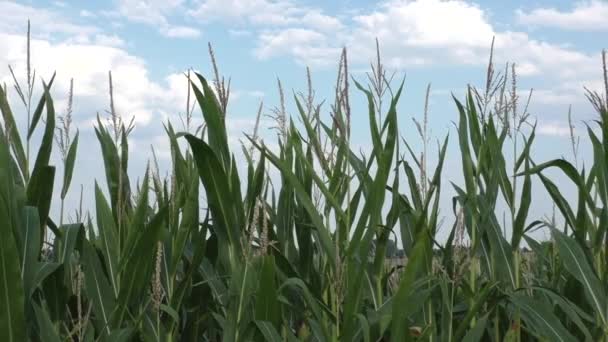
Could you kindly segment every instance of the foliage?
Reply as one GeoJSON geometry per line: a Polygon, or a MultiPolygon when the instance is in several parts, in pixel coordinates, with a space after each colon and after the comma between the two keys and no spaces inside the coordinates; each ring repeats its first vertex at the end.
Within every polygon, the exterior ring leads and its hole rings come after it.
{"type": "MultiPolygon", "coordinates": [[[[206,128],[196,132],[177,132],[170,122],[165,125],[172,156],[171,176],[164,180],[150,167],[134,191],[128,175],[128,134],[132,128],[118,119],[110,129],[99,119],[95,129],[105,167],[105,180],[95,187],[95,223],[80,214],[76,223],[57,222],[49,215],[55,172],[50,159],[56,115],[51,94],[52,78],[45,88],[28,128],[27,144],[38,123],[44,123],[43,140],[31,170],[4,88],[0,88],[0,107],[3,118],[0,134],[0,339],[4,341],[409,341],[531,341],[605,341],[608,334],[608,252],[606,248],[608,220],[608,110],[600,98],[598,125],[587,130],[593,146],[593,165],[587,172],[562,159],[536,164],[531,155],[534,127],[527,133],[506,121],[508,108],[488,113],[472,88],[463,101],[454,99],[458,116],[456,141],[459,145],[465,184],[454,184],[454,224],[445,245],[436,242],[440,222],[439,203],[448,137],[439,146],[435,170],[426,170],[426,156],[419,159],[399,133],[397,105],[403,90],[403,83],[391,93],[386,114],[369,87],[354,83],[366,100],[372,151],[365,157],[351,149],[348,71],[342,65],[330,123],[321,121],[321,107],[294,97],[301,125],[286,116],[275,151],[255,135],[248,137],[253,149],[245,150],[247,173],[241,175],[227,137],[225,106],[201,74],[189,83],[203,115],[206,128]],[[564,226],[529,218],[532,177],[539,177],[565,221],[564,226]],[[578,187],[577,207],[564,197],[556,183],[544,174],[549,167],[561,170],[578,187]],[[399,230],[406,262],[386,263],[397,247],[390,235],[399,230]],[[552,229],[552,242],[534,241],[528,233],[541,225],[552,229]],[[525,142],[511,164],[505,158],[508,139],[525,142]],[[512,215],[510,221],[501,224],[496,212],[499,201],[506,203],[512,215]],[[267,172],[277,170],[280,184],[273,186],[267,172]],[[458,234],[466,234],[470,245],[464,247],[458,234]],[[532,252],[523,251],[524,241],[532,252]]],[[[78,136],[65,146],[65,168],[61,200],[66,196],[77,160],[78,136]]]]}

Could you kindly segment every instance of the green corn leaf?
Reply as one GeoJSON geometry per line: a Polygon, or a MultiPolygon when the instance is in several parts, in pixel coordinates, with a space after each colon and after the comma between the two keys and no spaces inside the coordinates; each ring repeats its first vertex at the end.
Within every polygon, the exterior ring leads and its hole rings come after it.
{"type": "Polygon", "coordinates": [[[325,252],[330,260],[335,260],[335,248],[328,230],[323,222],[322,218],[319,214],[309,195],[306,191],[304,187],[293,172],[291,172],[290,167],[283,161],[266,148],[256,145],[266,156],[267,159],[281,171],[284,178],[294,190],[300,204],[304,207],[315,227],[322,246],[325,252]]]}
{"type": "MultiPolygon", "coordinates": [[[[526,219],[528,215],[529,210],[532,199],[531,188],[532,190],[531,178],[529,174],[525,174],[524,183],[522,189],[519,211],[518,209],[513,226],[513,232],[511,245],[514,250],[519,248],[519,244],[524,233],[524,228],[526,219]]],[[[526,168],[528,168],[530,164],[526,163],[526,168]]]]}
{"type": "Polygon", "coordinates": [[[44,92],[46,111],[47,109],[46,117],[45,128],[39,150],[36,159],[32,173],[32,178],[36,177],[37,173],[45,167],[49,165],[53,143],[54,143],[55,125],[55,112],[53,100],[50,94],[49,87],[44,83],[45,92],[44,92]]]}
{"type": "Polygon", "coordinates": [[[518,308],[521,309],[522,317],[524,321],[529,327],[534,335],[545,338],[551,341],[567,342],[576,340],[561,323],[549,307],[542,302],[528,296],[521,296],[516,294],[510,297],[511,302],[518,308]]]}
{"type": "Polygon", "coordinates": [[[186,135],[186,138],[191,147],[198,168],[199,174],[207,195],[208,204],[211,211],[214,222],[214,228],[218,236],[225,241],[240,255],[241,248],[239,238],[240,230],[245,228],[239,225],[244,220],[238,214],[235,208],[235,201],[241,201],[241,199],[234,198],[234,194],[230,192],[229,179],[218,157],[209,145],[202,140],[190,135],[186,135]]]}
{"type": "Polygon", "coordinates": [[[39,219],[42,228],[40,231],[41,234],[40,241],[43,241],[45,231],[44,227],[48,224],[48,218],[50,209],[54,183],[55,171],[55,167],[46,165],[45,165],[38,168],[33,172],[27,187],[27,205],[35,207],[38,209],[39,219]]]}
{"type": "Polygon", "coordinates": [[[253,216],[253,210],[254,210],[256,201],[260,195],[262,191],[263,186],[266,175],[266,169],[265,167],[266,157],[264,153],[260,153],[260,160],[258,163],[258,165],[253,173],[253,176],[250,182],[248,182],[248,186],[246,195],[246,199],[247,217],[250,218],[253,216]]]}
{"type": "Polygon", "coordinates": [[[460,322],[455,331],[454,336],[454,341],[459,341],[463,338],[468,327],[469,327],[472,320],[479,315],[484,305],[487,303],[488,299],[493,293],[496,289],[499,283],[495,282],[493,283],[489,283],[484,286],[474,298],[473,306],[469,307],[465,316],[460,322]]]}
{"type": "MultiPolygon", "coordinates": [[[[10,342],[25,341],[24,291],[20,280],[19,260],[18,255],[11,232],[3,231],[3,237],[0,241],[0,291],[1,295],[0,304],[0,340],[10,342]]],[[[1,211],[0,218],[5,217],[1,211]]]]}
{"type": "Polygon", "coordinates": [[[99,321],[100,332],[102,332],[102,336],[109,336],[112,330],[112,319],[116,306],[116,302],[112,287],[109,281],[105,275],[97,253],[94,247],[87,242],[83,245],[84,253],[83,257],[84,259],[85,289],[87,294],[87,298],[91,300],[96,319],[99,321]]]}
{"type": "MultiPolygon", "coordinates": [[[[526,139],[525,137],[525,143],[524,148],[521,153],[516,162],[515,170],[519,170],[524,161],[529,160],[531,155],[530,153],[531,147],[534,141],[536,134],[536,123],[535,123],[530,134],[526,139]]],[[[524,172],[529,172],[529,170],[525,170],[524,172]]]]}
{"type": "Polygon", "coordinates": [[[270,342],[279,342],[283,341],[283,340],[274,326],[269,322],[260,320],[256,320],[255,323],[259,331],[263,334],[265,341],[270,342]]]}
{"type": "Polygon", "coordinates": [[[161,237],[161,233],[165,223],[166,216],[168,209],[165,207],[160,209],[156,215],[151,220],[144,229],[138,231],[139,236],[129,248],[129,252],[121,261],[120,269],[121,275],[121,280],[118,300],[124,311],[127,305],[138,299],[141,300],[141,293],[145,291],[147,285],[150,284],[150,280],[153,270],[157,248],[157,244],[161,237]]]}
{"type": "Polygon", "coordinates": [[[103,337],[100,341],[101,342],[125,342],[132,341],[132,336],[134,332],[134,328],[122,328],[124,329],[120,329],[112,331],[112,333],[108,335],[103,337]]]}
{"type": "Polygon", "coordinates": [[[276,280],[276,270],[273,255],[264,256],[261,261],[261,270],[259,276],[258,290],[257,292],[255,306],[255,319],[259,321],[264,321],[269,322],[276,327],[278,327],[280,323],[280,306],[278,300],[278,296],[276,280]]]}
{"type": "Polygon", "coordinates": [[[134,252],[132,247],[139,243],[139,240],[146,236],[142,233],[146,228],[146,224],[149,217],[149,189],[150,171],[147,167],[144,178],[141,184],[140,195],[138,196],[136,205],[129,221],[129,229],[127,233],[127,239],[125,245],[127,247],[120,251],[121,259],[123,262],[134,252]]]}
{"type": "Polygon", "coordinates": [[[61,226],[59,229],[61,231],[60,240],[58,247],[58,261],[66,267],[69,267],[70,258],[72,254],[75,249],[81,250],[82,241],[84,237],[84,225],[80,224],[70,224],[61,226]]]}
{"type": "Polygon", "coordinates": [[[202,86],[203,90],[202,93],[194,82],[190,82],[191,86],[201,110],[206,124],[209,141],[209,145],[211,149],[215,154],[224,170],[228,170],[231,158],[229,149],[224,116],[220,109],[218,101],[213,91],[209,86],[205,78],[201,74],[195,73],[202,86]]]}
{"type": "Polygon", "coordinates": [[[576,227],[576,222],[574,213],[571,207],[568,202],[563,196],[559,190],[559,187],[555,183],[545,176],[539,173],[538,175],[546,189],[553,201],[564,217],[567,223],[572,227],[576,227]]]}
{"type": "Polygon", "coordinates": [[[22,209],[21,217],[23,240],[22,250],[20,251],[21,271],[22,278],[29,265],[32,265],[37,262],[40,254],[40,248],[41,244],[40,240],[41,236],[40,231],[40,219],[38,215],[38,210],[34,207],[27,206],[22,209]]]}
{"type": "Polygon", "coordinates": [[[61,194],[61,198],[64,199],[67,194],[67,192],[71,183],[75,162],[79,136],[79,132],[77,132],[69,148],[66,160],[64,171],[63,184],[61,194]]]}
{"type": "MultiPolygon", "coordinates": [[[[306,169],[309,171],[310,175],[314,181],[318,188],[323,194],[325,199],[329,205],[331,205],[335,213],[342,222],[346,222],[347,218],[339,202],[326,186],[325,183],[314,171],[313,164],[312,166],[303,155],[301,149],[295,148],[297,160],[301,161],[306,169]]],[[[293,144],[299,146],[300,143],[298,139],[297,140],[294,134],[291,138],[296,142],[293,144]]],[[[274,160],[278,160],[276,156],[274,160]]]]}
{"type": "Polygon", "coordinates": [[[44,108],[47,103],[46,93],[49,92],[55,78],[56,74],[54,72],[49,83],[45,88],[44,92],[40,99],[36,108],[32,116],[30,126],[28,132],[28,138],[29,140],[32,136],[38,123],[41,119],[44,108]]]}
{"type": "Polygon", "coordinates": [[[488,315],[487,314],[485,315],[475,322],[475,326],[467,332],[467,333],[462,340],[464,342],[476,342],[481,341],[483,336],[485,332],[488,319],[488,315]]]}
{"type": "Polygon", "coordinates": [[[552,289],[538,286],[535,286],[530,288],[535,291],[543,294],[553,303],[560,307],[561,309],[578,328],[582,332],[585,337],[585,341],[594,341],[589,330],[583,321],[584,320],[591,323],[595,322],[594,318],[587,314],[579,308],[572,302],[552,289]]]}
{"type": "Polygon", "coordinates": [[[18,130],[12,111],[8,102],[8,97],[3,87],[0,87],[0,109],[4,122],[4,128],[6,131],[6,135],[10,136],[10,146],[14,154],[21,173],[27,181],[30,172],[27,168],[27,159],[18,130]]]}
{"type": "Polygon", "coordinates": [[[119,156],[118,149],[111,134],[106,129],[98,116],[97,118],[97,124],[95,128],[95,132],[101,149],[103,159],[107,185],[110,198],[109,198],[115,221],[118,222],[118,212],[130,213],[131,209],[131,203],[130,184],[128,176],[124,169],[124,164],[121,168],[121,157],[119,156]],[[122,209],[118,209],[118,203],[119,193],[121,194],[122,209]]]}
{"type": "MultiPolygon", "coordinates": [[[[469,129],[471,141],[472,145],[477,148],[483,146],[482,142],[482,138],[481,129],[479,123],[479,117],[477,112],[477,108],[475,102],[471,87],[468,87],[467,94],[467,102],[466,111],[468,118],[469,129]]],[[[478,149],[474,152],[477,153],[478,149]]]]}
{"type": "Polygon", "coordinates": [[[399,287],[395,296],[393,304],[391,331],[391,341],[407,341],[411,339],[407,330],[409,326],[408,317],[410,313],[408,309],[408,302],[416,295],[413,290],[413,284],[415,280],[420,274],[431,257],[430,252],[430,243],[427,230],[423,230],[418,235],[411,256],[408,260],[408,263],[400,281],[399,287]]]}
{"type": "Polygon", "coordinates": [[[571,275],[583,285],[587,298],[589,302],[600,319],[602,325],[606,327],[606,293],[597,276],[594,272],[583,250],[579,245],[576,240],[570,238],[555,228],[552,232],[565,267],[571,275]]]}
{"type": "Polygon", "coordinates": [[[182,217],[176,239],[175,246],[173,250],[173,264],[170,269],[174,272],[177,272],[180,261],[186,246],[188,242],[188,238],[194,234],[197,234],[197,229],[199,225],[199,178],[197,172],[193,169],[183,181],[191,184],[185,188],[186,195],[185,202],[182,209],[182,217]]]}
{"type": "Polygon", "coordinates": [[[62,342],[62,339],[59,334],[56,328],[50,318],[46,309],[42,308],[38,304],[34,303],[33,306],[35,314],[38,327],[38,336],[40,339],[40,341],[51,342],[62,342]]]}
{"type": "Polygon", "coordinates": [[[106,267],[111,285],[115,296],[118,296],[119,283],[118,276],[118,260],[120,251],[119,248],[118,230],[114,221],[111,210],[97,183],[95,185],[95,196],[97,219],[97,224],[99,232],[100,241],[100,247],[104,257],[106,267]]]}
{"type": "Polygon", "coordinates": [[[52,262],[36,262],[29,266],[28,265],[28,269],[24,276],[24,290],[26,297],[26,303],[28,303],[32,297],[36,289],[41,287],[46,279],[52,274],[60,268],[61,264],[52,262]]]}
{"type": "Polygon", "coordinates": [[[0,242],[0,340],[10,342],[18,342],[25,341],[24,291],[21,279],[21,268],[19,262],[20,258],[13,232],[18,227],[12,227],[16,222],[18,214],[16,210],[12,191],[14,183],[9,161],[10,157],[8,145],[5,140],[0,140],[0,233],[1,237],[0,242]]]}
{"type": "Polygon", "coordinates": [[[336,317],[331,317],[330,322],[327,322],[327,316],[322,313],[332,314],[331,313],[328,308],[323,305],[321,301],[312,295],[308,287],[300,278],[290,278],[285,281],[278,290],[278,292],[282,292],[286,288],[290,288],[297,289],[302,294],[307,306],[312,312],[312,314],[316,322],[319,322],[317,335],[328,341],[330,337],[328,326],[336,317]]]}

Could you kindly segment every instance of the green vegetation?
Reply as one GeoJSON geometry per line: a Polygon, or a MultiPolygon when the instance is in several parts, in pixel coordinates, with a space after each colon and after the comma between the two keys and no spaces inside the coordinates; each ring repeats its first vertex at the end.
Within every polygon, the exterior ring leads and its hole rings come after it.
{"type": "Polygon", "coordinates": [[[424,148],[416,153],[398,131],[397,106],[404,85],[391,85],[378,57],[367,86],[351,81],[345,51],[341,60],[331,119],[324,121],[312,94],[294,97],[298,118],[287,118],[283,97],[275,115],[279,132],[276,149],[267,148],[255,129],[242,152],[246,159],[246,174],[238,174],[234,151],[229,146],[225,120],[229,89],[217,73],[211,86],[202,75],[192,73],[190,88],[205,120],[201,130],[190,129],[191,112],[187,114],[187,129],[182,133],[168,122],[164,125],[171,148],[171,175],[163,180],[152,166],[136,184],[128,177],[128,136],[133,127],[116,115],[112,99],[110,125],[98,120],[95,128],[107,178],[95,186],[94,221],[80,210],[75,222],[67,224],[62,211],[73,173],[78,171],[78,136],[70,134],[70,115],[56,117],[49,79],[35,108],[30,106],[34,76],[28,71],[28,88],[16,87],[28,114],[28,132],[18,132],[5,87],[0,89],[0,107],[3,119],[0,134],[0,335],[1,341],[390,341],[608,341],[608,112],[605,95],[588,93],[598,113],[597,121],[589,124],[588,135],[593,147],[593,163],[582,171],[566,160],[536,162],[530,153],[535,136],[525,109],[518,105],[514,68],[497,77],[490,62],[487,88],[480,92],[470,87],[464,99],[454,99],[458,134],[441,140],[435,170],[428,169],[426,119],[419,126],[424,148]],[[437,243],[442,169],[448,143],[459,143],[464,182],[456,185],[450,222],[454,222],[446,243],[437,243]],[[365,157],[350,148],[351,110],[349,96],[366,97],[369,127],[373,148],[365,157]],[[543,184],[564,222],[529,217],[530,202],[547,194],[531,194],[535,177],[543,184]],[[561,170],[577,188],[578,199],[567,199],[545,172],[549,168],[561,170]],[[49,216],[55,179],[62,179],[60,218],[49,216]],[[387,262],[387,253],[395,254],[394,232],[399,234],[407,263],[387,262]],[[62,153],[63,175],[58,178],[50,157],[55,137],[62,153]],[[37,128],[44,131],[38,154],[30,156],[30,138],[37,128]],[[552,241],[535,241],[528,234],[541,226],[551,231],[552,241]],[[497,209],[498,202],[506,203],[510,217],[503,220],[497,209]],[[276,170],[280,184],[271,184],[268,170],[276,170]]]}

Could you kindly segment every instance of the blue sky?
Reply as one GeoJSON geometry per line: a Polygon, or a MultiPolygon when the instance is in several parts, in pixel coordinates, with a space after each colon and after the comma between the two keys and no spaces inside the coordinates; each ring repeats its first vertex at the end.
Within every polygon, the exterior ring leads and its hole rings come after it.
{"type": "MultiPolygon", "coordinates": [[[[449,133],[454,137],[455,106],[451,100],[451,92],[461,97],[467,84],[483,86],[491,39],[496,36],[495,60],[499,69],[508,61],[516,63],[522,97],[534,87],[530,112],[538,122],[539,139],[534,151],[538,160],[560,157],[571,158],[567,119],[568,106],[572,104],[573,118],[579,132],[584,132],[582,122],[593,118],[593,112],[584,97],[583,86],[600,90],[602,85],[600,55],[608,25],[608,3],[597,1],[483,1],[395,0],[381,1],[345,0],[323,1],[273,0],[171,0],[165,1],[118,0],[106,2],[86,1],[0,1],[0,81],[12,84],[7,65],[13,66],[22,81],[25,69],[25,35],[27,18],[32,20],[32,62],[40,76],[48,79],[55,69],[58,74],[54,89],[58,110],[65,108],[70,78],[74,78],[74,120],[81,133],[80,161],[73,182],[74,191],[81,184],[90,190],[95,178],[102,179],[103,170],[92,128],[92,118],[108,109],[107,71],[113,70],[117,109],[126,118],[134,117],[137,127],[131,138],[131,174],[142,175],[153,145],[163,166],[168,162],[168,145],[163,133],[162,122],[168,120],[179,126],[178,114],[185,112],[186,81],[182,72],[191,67],[211,77],[207,41],[213,44],[222,73],[232,79],[232,99],[229,109],[229,129],[235,148],[242,133],[251,131],[258,104],[263,99],[266,114],[277,104],[276,78],[280,78],[288,94],[305,89],[305,66],[310,66],[318,99],[331,99],[339,52],[344,45],[348,48],[352,75],[363,82],[374,54],[374,39],[378,37],[386,67],[401,77],[406,76],[406,91],[399,108],[402,134],[415,145],[418,140],[411,118],[422,115],[426,83],[433,83],[430,107],[430,129],[435,140],[449,133]]],[[[365,108],[361,95],[354,91],[354,132],[362,149],[368,144],[365,108]]],[[[445,178],[460,182],[458,150],[454,141],[451,145],[445,178]]],[[[552,209],[547,200],[535,204],[534,211],[538,217],[552,209]]],[[[25,117],[13,93],[12,102],[24,127],[25,117]]],[[[449,191],[443,201],[446,218],[451,221],[449,191]]],[[[263,120],[264,136],[272,140],[271,121],[263,120]]],[[[78,190],[68,196],[72,209],[78,197],[78,190]]],[[[293,102],[288,107],[293,114],[293,102]]]]}

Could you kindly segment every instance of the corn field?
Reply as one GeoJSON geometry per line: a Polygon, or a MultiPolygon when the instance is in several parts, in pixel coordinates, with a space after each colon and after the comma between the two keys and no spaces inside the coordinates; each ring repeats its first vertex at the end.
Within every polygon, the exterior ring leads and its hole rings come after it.
{"type": "Polygon", "coordinates": [[[53,77],[43,84],[43,95],[29,109],[34,78],[28,74],[28,87],[15,86],[18,98],[27,106],[28,130],[19,132],[6,85],[0,88],[0,301],[0,340],[10,342],[35,341],[447,341],[608,341],[608,94],[587,93],[598,115],[586,128],[594,158],[583,168],[565,159],[538,161],[531,155],[536,129],[516,95],[514,68],[498,77],[490,66],[486,90],[469,87],[464,97],[452,99],[457,133],[441,138],[433,168],[426,161],[434,149],[427,147],[426,121],[419,123],[420,136],[403,136],[398,129],[398,109],[404,83],[389,80],[379,59],[365,85],[350,76],[345,49],[341,59],[330,118],[321,115],[327,109],[304,95],[284,100],[276,110],[277,140],[270,145],[255,131],[245,136],[242,150],[231,151],[226,127],[229,87],[217,73],[211,82],[199,73],[188,73],[189,89],[204,118],[203,128],[178,129],[169,122],[164,123],[172,160],[170,175],[162,178],[152,162],[140,180],[129,179],[129,134],[134,126],[115,115],[112,101],[110,123],[98,117],[95,131],[106,176],[95,183],[95,207],[71,220],[64,218],[64,201],[74,172],[78,172],[78,134],[69,133],[69,117],[57,116],[53,100],[53,77]],[[351,147],[351,112],[366,113],[372,148],[365,156],[351,147]],[[463,182],[442,183],[447,144],[459,144],[463,182]],[[455,190],[447,242],[437,241],[441,220],[439,198],[447,186],[455,190]],[[530,217],[531,201],[551,199],[556,207],[556,218],[530,217]],[[546,175],[550,169],[564,174],[577,190],[578,198],[565,198],[556,182],[546,175]],[[550,241],[534,240],[529,233],[540,228],[550,231],[550,241]],[[61,175],[51,161],[54,144],[61,150],[61,175]],[[366,108],[351,108],[350,96],[366,99],[366,108]],[[285,101],[293,102],[298,110],[294,117],[286,116],[285,101]],[[43,136],[36,152],[29,142],[36,131],[43,136]],[[61,201],[61,214],[54,218],[50,209],[53,201],[61,201]],[[404,257],[393,263],[394,245],[403,247],[404,257]],[[411,140],[423,138],[424,151],[414,151],[411,140]],[[532,182],[540,182],[546,191],[532,194],[532,182]],[[240,173],[236,155],[244,156],[246,172],[240,173]],[[500,202],[509,208],[506,220],[497,208],[500,202]],[[53,193],[54,182],[61,182],[61,193],[53,193]]]}

